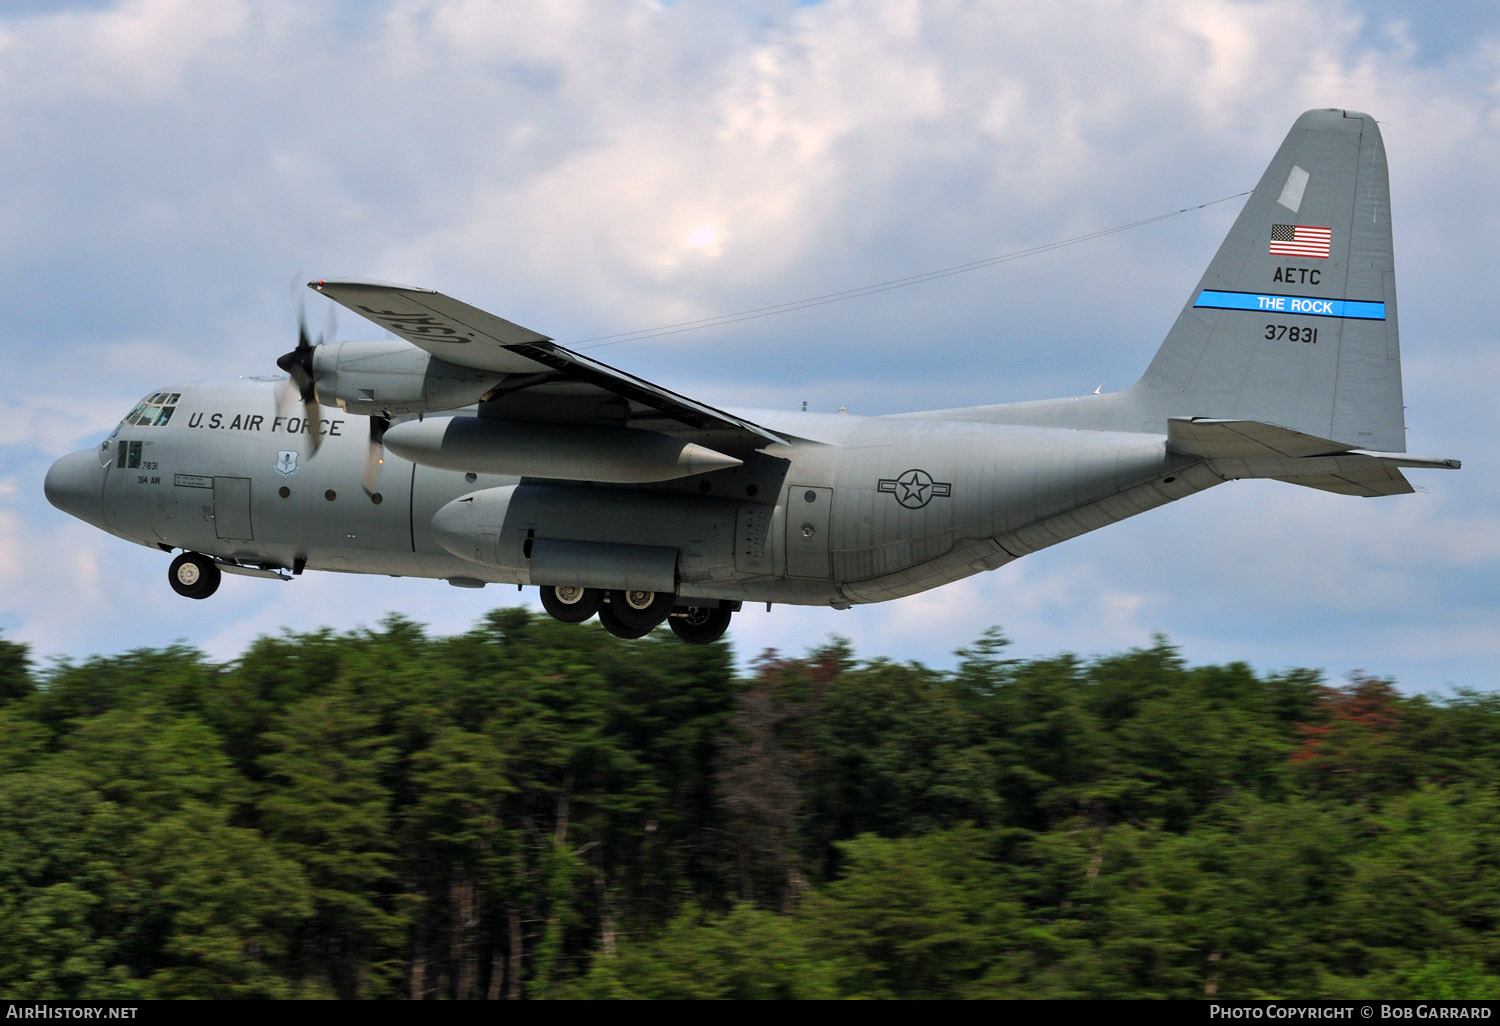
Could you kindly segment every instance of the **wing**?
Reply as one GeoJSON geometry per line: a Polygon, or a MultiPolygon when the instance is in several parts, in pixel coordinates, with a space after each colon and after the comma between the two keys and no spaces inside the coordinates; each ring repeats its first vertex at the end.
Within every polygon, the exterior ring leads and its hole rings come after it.
{"type": "Polygon", "coordinates": [[[709,433],[720,443],[757,448],[788,439],[766,428],[688,398],[557,345],[550,338],[435,291],[385,283],[343,280],[309,282],[309,287],[416,346],[449,363],[504,375],[482,410],[492,416],[562,423],[627,423],[673,434],[709,433]]]}

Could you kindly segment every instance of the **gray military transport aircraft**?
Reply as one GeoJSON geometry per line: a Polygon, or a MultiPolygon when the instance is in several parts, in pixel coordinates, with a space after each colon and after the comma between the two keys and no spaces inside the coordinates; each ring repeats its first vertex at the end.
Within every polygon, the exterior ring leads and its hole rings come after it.
{"type": "Polygon", "coordinates": [[[46,475],[45,494],[56,507],[129,541],[173,552],[169,584],[190,599],[212,595],[223,572],[286,580],[309,569],[445,579],[455,586],[536,585],[548,613],[570,623],[596,616],[617,637],[639,638],[664,621],[686,642],[715,641],[744,601],[836,606],[892,600],[946,584],[1232,479],[1267,478],[1352,496],[1411,493],[1402,468],[1458,468],[1459,461],[1406,456],[1387,166],[1377,122],[1356,111],[1314,110],[1299,117],[1139,382],[1121,393],[874,417],[716,409],[573,352],[530,330],[430,290],[363,281],[315,281],[309,287],[394,334],[399,340],[312,344],[304,326],[296,348],[276,361],[287,375],[165,387],[144,398],[101,445],[60,458],[46,475]]]}

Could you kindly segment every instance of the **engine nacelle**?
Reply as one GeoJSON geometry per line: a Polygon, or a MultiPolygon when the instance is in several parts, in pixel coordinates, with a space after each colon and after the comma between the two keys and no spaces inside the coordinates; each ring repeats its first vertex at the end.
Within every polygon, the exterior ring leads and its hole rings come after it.
{"type": "Polygon", "coordinates": [[[665,481],[740,466],[740,460],[707,447],[644,429],[511,421],[472,416],[433,417],[392,426],[383,438],[387,449],[411,461],[442,469],[527,477],[614,483],[632,483],[665,481]]]}
{"type": "Polygon", "coordinates": [[[395,415],[456,409],[475,404],[500,381],[502,375],[448,363],[400,339],[321,344],[312,350],[312,366],[318,402],[360,415],[395,415]]]}

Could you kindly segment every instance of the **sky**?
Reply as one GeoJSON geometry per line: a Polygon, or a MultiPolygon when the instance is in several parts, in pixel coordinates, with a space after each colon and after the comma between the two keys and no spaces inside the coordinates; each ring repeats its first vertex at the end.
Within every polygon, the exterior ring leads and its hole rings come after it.
{"type": "MultiPolygon", "coordinates": [[[[288,584],[230,576],[210,601],[182,600],[166,584],[166,555],[116,540],[48,506],[41,480],[55,457],[99,442],[140,397],[172,383],[266,373],[294,341],[300,280],[366,277],[437,288],[710,405],[884,413],[1120,390],[1138,378],[1242,203],[1202,204],[1251,189],[1296,115],[1311,107],[1352,107],[1380,119],[1391,170],[1409,451],[1464,460],[1461,472],[1410,472],[1418,495],[1364,501],[1266,481],[1233,483],[931,593],[851,610],[746,607],[731,628],[742,661],[770,647],[794,656],[839,635],[861,655],[951,666],[954,652],[998,624],[1020,657],[1118,652],[1166,635],[1192,663],[1246,661],[1261,672],[1314,666],[1336,682],[1355,669],[1391,678],[1408,693],[1500,686],[1500,512],[1492,255],[1500,249],[1500,8],[1474,1],[1424,10],[1392,0],[1114,3],[725,3],[221,0],[47,1],[0,7],[0,331],[9,372],[0,394],[0,632],[45,660],[185,642],[227,661],[262,633],[374,625],[390,611],[457,634],[494,606],[535,600],[502,585],[469,592],[434,581],[308,574],[288,584]],[[1181,210],[1149,225],[937,281],[789,314],[600,347],[591,339],[850,289],[1039,246],[1181,210]]],[[[382,336],[344,313],[338,339],[382,336]]],[[[307,294],[310,321],[321,323],[324,299],[307,294]]]]}

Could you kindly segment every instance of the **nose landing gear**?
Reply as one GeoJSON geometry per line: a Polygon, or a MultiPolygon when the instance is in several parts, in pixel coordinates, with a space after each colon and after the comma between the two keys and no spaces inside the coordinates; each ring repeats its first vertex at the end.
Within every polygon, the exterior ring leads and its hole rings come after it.
{"type": "Polygon", "coordinates": [[[183,552],[172,561],[169,570],[169,583],[177,594],[194,599],[204,599],[216,592],[221,580],[221,571],[212,558],[193,552],[183,552]]]}

